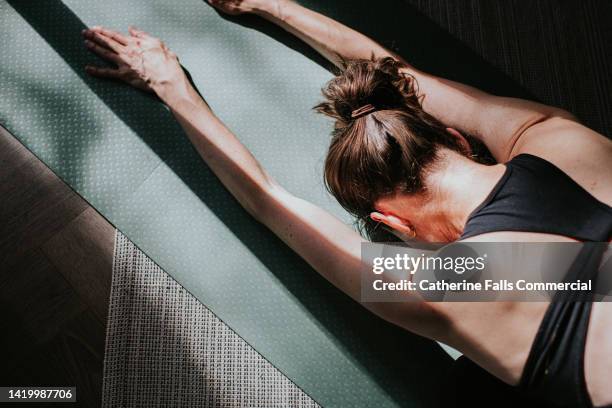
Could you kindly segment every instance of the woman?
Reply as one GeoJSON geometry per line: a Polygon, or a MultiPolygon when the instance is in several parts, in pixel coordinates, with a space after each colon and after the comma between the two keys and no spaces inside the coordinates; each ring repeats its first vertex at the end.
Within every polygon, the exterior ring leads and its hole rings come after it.
{"type": "MultiPolygon", "coordinates": [[[[324,88],[325,101],[316,108],[337,120],[325,167],[325,180],[330,191],[346,209],[359,219],[366,233],[376,235],[379,224],[403,237],[435,242],[468,241],[609,241],[612,233],[612,142],[580,124],[567,112],[532,102],[489,95],[474,88],[422,73],[365,36],[326,17],[287,0],[210,0],[212,5],[227,13],[256,13],[295,34],[341,68],[341,73],[324,88]],[[462,134],[470,134],[485,144],[499,164],[485,165],[473,160],[470,144],[462,134]]],[[[581,406],[612,404],[612,393],[606,377],[612,367],[612,309],[602,303],[578,302],[565,309],[543,303],[431,303],[419,302],[364,304],[379,316],[418,334],[450,344],[498,378],[552,403],[581,406]],[[556,344],[548,329],[560,324],[568,341],[556,344]],[[581,323],[573,328],[562,322],[567,317],[581,323]]],[[[329,281],[359,302],[360,294],[360,235],[321,209],[287,192],[272,179],[191,86],[173,53],[159,40],[131,27],[127,36],[101,27],[83,31],[88,49],[116,64],[116,68],[85,67],[91,75],[122,80],[145,91],[154,92],[169,107],[204,160],[247,211],[271,229],[329,281]]]]}

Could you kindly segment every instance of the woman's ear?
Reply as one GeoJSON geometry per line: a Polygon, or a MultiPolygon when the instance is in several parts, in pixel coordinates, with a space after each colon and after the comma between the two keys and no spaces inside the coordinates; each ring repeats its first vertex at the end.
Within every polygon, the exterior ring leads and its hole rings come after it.
{"type": "Polygon", "coordinates": [[[410,222],[402,218],[392,214],[385,214],[378,212],[373,212],[369,215],[373,221],[383,223],[388,227],[395,233],[399,233],[401,237],[413,238],[416,236],[416,232],[414,228],[410,223],[410,222]]]}
{"type": "Polygon", "coordinates": [[[472,154],[472,150],[470,145],[466,138],[457,130],[449,127],[450,128],[446,128],[446,131],[457,139],[461,147],[466,153],[467,155],[471,155],[472,154]]]}

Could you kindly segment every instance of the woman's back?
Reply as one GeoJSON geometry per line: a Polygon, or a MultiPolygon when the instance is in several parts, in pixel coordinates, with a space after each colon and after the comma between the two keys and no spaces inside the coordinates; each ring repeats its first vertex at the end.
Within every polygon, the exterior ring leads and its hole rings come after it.
{"type": "MultiPolygon", "coordinates": [[[[488,199],[471,216],[462,235],[468,241],[592,241],[610,241],[612,233],[612,142],[593,131],[568,119],[553,119],[533,126],[525,132],[512,149],[512,159],[508,164],[509,170],[488,199]],[[514,173],[514,180],[508,181],[510,173],[514,173]]],[[[508,327],[504,338],[496,338],[484,333],[466,347],[473,347],[481,356],[483,350],[496,356],[487,368],[509,383],[516,384],[521,379],[529,351],[540,326],[531,324],[551,315],[548,303],[529,303],[517,304],[489,303],[478,305],[465,305],[466,309],[458,305],[448,305],[448,310],[455,320],[463,319],[462,327],[465,332],[478,331],[478,327],[484,327],[483,320],[496,321],[498,328],[508,327]],[[482,309],[476,318],[464,319],[476,309],[482,309]],[[504,360],[503,354],[514,356],[504,360]],[[520,326],[521,330],[511,330],[520,326]]],[[[606,381],[606,373],[612,365],[612,347],[605,331],[612,326],[612,303],[594,303],[583,328],[575,337],[585,345],[576,367],[584,371],[586,386],[595,406],[612,402],[606,381]]]]}
{"type": "Polygon", "coordinates": [[[559,118],[547,120],[528,129],[515,144],[512,150],[511,157],[526,153],[540,157],[554,164],[594,197],[608,206],[612,206],[612,142],[600,134],[572,120],[559,118]]]}
{"type": "Polygon", "coordinates": [[[484,202],[470,215],[461,237],[463,239],[491,232],[506,231],[552,234],[581,241],[604,242],[609,240],[612,233],[612,208],[598,200],[552,163],[537,156],[524,153],[515,157],[506,164],[506,171],[484,202]]]}

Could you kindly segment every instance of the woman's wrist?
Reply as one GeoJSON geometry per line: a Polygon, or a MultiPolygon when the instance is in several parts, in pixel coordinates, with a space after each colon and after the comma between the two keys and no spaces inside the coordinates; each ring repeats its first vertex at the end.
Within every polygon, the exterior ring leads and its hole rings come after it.
{"type": "Polygon", "coordinates": [[[193,96],[197,94],[187,79],[183,76],[182,78],[178,78],[173,81],[168,81],[152,84],[151,87],[157,96],[167,105],[172,108],[172,106],[186,100],[193,98],[193,96]]]}
{"type": "Polygon", "coordinates": [[[252,13],[264,18],[268,19],[283,20],[285,16],[284,12],[286,8],[291,3],[291,0],[252,0],[252,13]]]}

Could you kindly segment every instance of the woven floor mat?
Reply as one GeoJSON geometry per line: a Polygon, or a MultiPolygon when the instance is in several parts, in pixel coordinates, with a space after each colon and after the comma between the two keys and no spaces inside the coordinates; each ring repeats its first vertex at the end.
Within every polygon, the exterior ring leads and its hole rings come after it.
{"type": "Polygon", "coordinates": [[[144,254],[121,233],[117,231],[104,368],[103,407],[295,407],[318,407],[316,403],[258,353],[144,254]]]}

